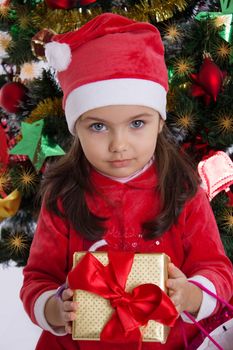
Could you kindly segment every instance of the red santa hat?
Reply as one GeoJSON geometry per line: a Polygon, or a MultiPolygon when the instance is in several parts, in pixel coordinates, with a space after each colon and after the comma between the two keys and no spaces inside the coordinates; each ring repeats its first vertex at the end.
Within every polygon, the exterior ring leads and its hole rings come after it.
{"type": "Polygon", "coordinates": [[[45,45],[45,53],[49,64],[57,70],[58,79],[64,94],[63,105],[70,133],[74,134],[75,122],[84,112],[100,107],[112,105],[140,105],[149,107],[158,111],[163,119],[166,119],[166,95],[168,88],[168,80],[167,71],[164,59],[164,50],[159,31],[153,25],[143,22],[137,22],[122,16],[110,13],[105,13],[96,17],[77,30],[63,34],[54,35],[51,42],[45,45]]]}

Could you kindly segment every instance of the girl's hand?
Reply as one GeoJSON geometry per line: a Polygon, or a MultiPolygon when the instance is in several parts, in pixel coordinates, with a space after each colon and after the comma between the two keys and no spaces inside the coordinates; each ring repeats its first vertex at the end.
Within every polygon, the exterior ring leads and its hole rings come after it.
{"type": "Polygon", "coordinates": [[[182,313],[183,311],[187,311],[193,314],[197,314],[201,305],[202,301],[202,292],[200,288],[193,284],[189,282],[183,272],[179,269],[173,264],[169,262],[168,271],[168,279],[166,285],[168,289],[168,294],[173,302],[176,308],[178,313],[182,313]]]}
{"type": "Polygon", "coordinates": [[[72,333],[72,321],[74,321],[76,317],[76,312],[78,307],[78,303],[72,301],[74,291],[68,288],[63,291],[60,302],[61,302],[61,313],[64,323],[66,332],[70,334],[72,333]]]}
{"type": "Polygon", "coordinates": [[[64,326],[67,333],[71,333],[72,331],[72,322],[76,317],[76,312],[78,307],[77,303],[72,301],[73,296],[74,292],[69,288],[68,288],[63,291],[63,292],[60,299],[55,296],[51,296],[53,297],[49,298],[45,306],[45,317],[48,323],[54,328],[60,327],[64,326]]]}

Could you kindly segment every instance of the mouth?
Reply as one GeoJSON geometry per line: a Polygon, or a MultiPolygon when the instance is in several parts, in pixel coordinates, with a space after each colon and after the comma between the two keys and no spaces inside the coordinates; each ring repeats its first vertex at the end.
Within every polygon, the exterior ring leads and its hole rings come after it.
{"type": "Polygon", "coordinates": [[[125,159],[121,160],[116,160],[110,161],[110,164],[114,167],[118,168],[125,167],[129,165],[131,161],[131,159],[125,159]]]}

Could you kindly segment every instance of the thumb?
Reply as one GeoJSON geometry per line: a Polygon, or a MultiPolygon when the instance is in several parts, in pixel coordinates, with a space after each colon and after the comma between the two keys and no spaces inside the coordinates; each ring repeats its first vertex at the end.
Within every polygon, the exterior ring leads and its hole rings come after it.
{"type": "Polygon", "coordinates": [[[171,278],[175,279],[178,278],[185,277],[184,273],[172,263],[169,263],[168,268],[168,277],[171,278]]]}

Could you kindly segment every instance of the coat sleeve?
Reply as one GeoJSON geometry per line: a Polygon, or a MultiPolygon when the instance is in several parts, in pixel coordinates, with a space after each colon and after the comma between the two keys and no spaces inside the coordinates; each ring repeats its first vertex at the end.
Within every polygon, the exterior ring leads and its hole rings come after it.
{"type": "Polygon", "coordinates": [[[36,230],[31,247],[28,262],[23,272],[24,276],[23,285],[20,292],[20,296],[23,302],[26,311],[34,323],[37,323],[34,314],[34,305],[39,296],[44,292],[57,289],[61,284],[65,282],[68,271],[68,261],[69,227],[68,223],[66,221],[46,210],[45,206],[43,203],[41,210],[36,230]]]}
{"type": "Polygon", "coordinates": [[[183,272],[189,277],[200,275],[205,277],[213,283],[216,289],[217,294],[224,298],[225,300],[229,300],[233,294],[233,274],[232,265],[225,253],[218,229],[212,209],[205,193],[201,188],[194,197],[194,198],[187,203],[184,209],[185,232],[183,232],[183,236],[184,254],[186,258],[182,267],[183,272]]]}

